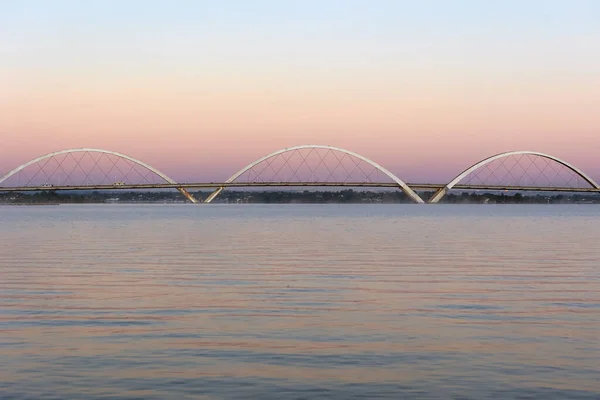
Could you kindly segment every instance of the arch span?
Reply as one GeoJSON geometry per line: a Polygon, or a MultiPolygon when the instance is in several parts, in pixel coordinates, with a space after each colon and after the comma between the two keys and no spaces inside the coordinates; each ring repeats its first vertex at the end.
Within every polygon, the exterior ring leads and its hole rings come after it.
{"type": "MultiPolygon", "coordinates": [[[[225,183],[230,183],[234,181],[243,174],[257,165],[273,157],[275,157],[283,153],[304,149],[325,149],[340,152],[359,159],[369,164],[393,180],[406,195],[416,203],[424,203],[420,196],[409,187],[409,186],[388,170],[375,162],[365,157],[351,151],[336,147],[324,145],[302,145],[282,149],[269,154],[256,160],[240,170],[229,178],[225,183]]],[[[226,188],[223,186],[218,188],[205,199],[204,203],[209,203],[226,188]]]]}
{"type": "Polygon", "coordinates": [[[429,203],[437,203],[446,193],[467,176],[478,169],[496,160],[506,157],[517,155],[532,155],[548,159],[562,165],[575,173],[592,186],[593,188],[600,189],[600,186],[590,177],[578,168],[567,162],[556,157],[543,153],[532,151],[509,151],[491,156],[476,163],[462,172],[446,185],[435,193],[429,201],[429,203]]]}
{"type": "MultiPolygon", "coordinates": [[[[81,152],[96,153],[103,153],[125,159],[151,171],[166,181],[171,184],[176,184],[178,183],[162,172],[151,166],[139,160],[124,154],[112,151],[92,148],[75,148],[73,149],[67,149],[54,152],[43,155],[29,161],[10,171],[0,178],[0,184],[9,178],[27,167],[52,157],[65,154],[81,152]]],[[[178,191],[193,203],[199,202],[184,188],[177,188],[178,191]]]]}

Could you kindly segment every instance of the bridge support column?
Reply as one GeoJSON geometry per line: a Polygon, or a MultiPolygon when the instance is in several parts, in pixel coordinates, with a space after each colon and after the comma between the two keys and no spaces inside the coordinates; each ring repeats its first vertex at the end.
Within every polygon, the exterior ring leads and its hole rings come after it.
{"type": "Polygon", "coordinates": [[[191,202],[195,204],[195,203],[199,203],[198,202],[185,188],[183,188],[180,187],[176,189],[191,202]]]}
{"type": "Polygon", "coordinates": [[[448,192],[448,188],[446,187],[445,187],[438,189],[438,190],[428,201],[428,203],[436,203],[448,192]]]}
{"type": "Polygon", "coordinates": [[[204,203],[209,203],[225,189],[226,188],[222,186],[218,188],[212,193],[204,200],[204,203]]]}
{"type": "Polygon", "coordinates": [[[418,194],[408,186],[404,187],[399,185],[399,189],[406,195],[415,203],[419,204],[423,204],[424,202],[418,194]]]}

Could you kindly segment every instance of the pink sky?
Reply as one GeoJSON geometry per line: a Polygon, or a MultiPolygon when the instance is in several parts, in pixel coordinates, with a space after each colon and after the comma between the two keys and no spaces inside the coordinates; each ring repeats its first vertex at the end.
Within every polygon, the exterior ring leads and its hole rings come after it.
{"type": "Polygon", "coordinates": [[[294,85],[267,75],[258,82],[231,82],[194,78],[166,81],[116,79],[88,82],[71,79],[54,83],[37,79],[27,84],[17,83],[2,95],[0,129],[3,134],[3,153],[0,169],[5,171],[36,156],[59,149],[77,147],[95,147],[123,152],[145,161],[182,180],[225,178],[252,160],[277,149],[302,144],[328,144],[352,150],[373,159],[408,181],[436,181],[448,178],[473,162],[497,152],[518,149],[542,151],[561,157],[590,172],[599,172],[596,155],[600,145],[600,122],[596,115],[600,94],[590,82],[556,81],[549,88],[543,79],[518,81],[500,77],[480,87],[474,82],[461,82],[458,77],[441,82],[427,82],[426,77],[409,83],[370,80],[366,82],[300,82],[294,85]]]}

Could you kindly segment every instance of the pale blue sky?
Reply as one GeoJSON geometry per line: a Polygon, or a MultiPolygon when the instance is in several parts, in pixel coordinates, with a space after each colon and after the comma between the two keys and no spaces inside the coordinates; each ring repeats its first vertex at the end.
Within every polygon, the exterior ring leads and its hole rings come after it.
{"type": "Polygon", "coordinates": [[[120,57],[122,62],[140,63],[165,56],[200,63],[207,59],[225,62],[246,61],[253,56],[264,58],[258,64],[273,62],[290,65],[359,64],[370,62],[362,58],[376,57],[390,64],[405,62],[429,65],[433,63],[450,66],[501,64],[538,66],[548,62],[584,71],[591,63],[598,68],[600,35],[600,1],[586,1],[472,1],[331,0],[273,1],[224,0],[214,1],[148,1],[142,0],[94,1],[60,0],[48,1],[6,0],[0,3],[0,50],[5,66],[22,67],[77,63],[118,62],[110,57],[120,57]],[[518,55],[520,59],[506,60],[512,55],[518,55]],[[565,41],[575,48],[564,49],[565,41]],[[564,57],[576,57],[575,62],[564,57]]]}

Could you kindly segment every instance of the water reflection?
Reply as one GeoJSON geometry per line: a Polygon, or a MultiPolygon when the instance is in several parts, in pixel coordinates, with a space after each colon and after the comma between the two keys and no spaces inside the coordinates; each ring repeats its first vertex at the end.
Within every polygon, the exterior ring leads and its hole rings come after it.
{"type": "Polygon", "coordinates": [[[37,398],[47,395],[78,398],[112,395],[122,398],[283,398],[445,398],[462,395],[468,398],[599,398],[600,320],[599,217],[594,207],[562,207],[274,206],[212,207],[158,206],[59,207],[0,208],[0,326],[1,332],[0,397],[37,398]]]}

